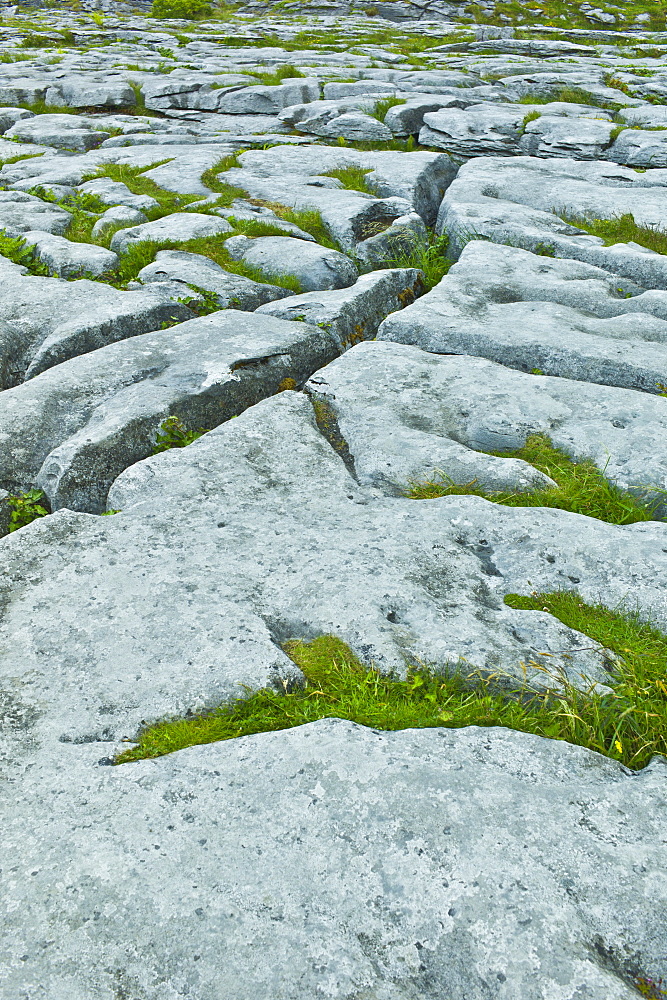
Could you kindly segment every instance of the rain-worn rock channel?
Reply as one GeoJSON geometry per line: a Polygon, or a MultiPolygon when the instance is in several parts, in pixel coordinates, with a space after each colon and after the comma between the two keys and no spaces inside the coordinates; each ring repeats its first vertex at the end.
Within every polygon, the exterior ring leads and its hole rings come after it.
{"type": "Polygon", "coordinates": [[[338,718],[189,748],[151,760],[111,767],[148,723],[200,713],[262,688],[295,689],[305,680],[284,643],[334,634],[367,666],[404,678],[411,664],[472,677],[502,675],[506,687],[541,693],[557,676],[578,688],[608,690],[610,650],[546,612],[510,607],[505,595],[575,590],[585,602],[629,610],[667,632],[667,32],[643,10],[583,6],[572,24],[502,15],[496,26],[482,25],[493,5],[397,2],[376,6],[250,3],[197,21],[154,18],[111,3],[91,13],[6,7],[0,26],[0,683],[2,742],[0,999],[19,1000],[619,1000],[667,997],[667,759],[657,754],[641,770],[572,743],[499,727],[372,729],[338,718]],[[543,435],[573,459],[590,459],[615,485],[655,504],[655,519],[622,525],[546,506],[506,506],[466,493],[416,501],[406,488],[443,470],[451,483],[520,494],[553,482],[523,458],[495,454],[521,449],[529,435],[543,435]],[[156,452],[156,440],[176,417],[180,428],[207,431],[190,445],[156,452]],[[32,497],[48,512],[15,530],[16,497],[32,497]]]}

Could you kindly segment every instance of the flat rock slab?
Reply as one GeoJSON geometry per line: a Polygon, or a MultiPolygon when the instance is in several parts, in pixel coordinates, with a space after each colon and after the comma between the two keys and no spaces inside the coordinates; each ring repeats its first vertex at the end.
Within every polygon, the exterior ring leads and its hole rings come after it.
{"type": "Polygon", "coordinates": [[[419,502],[361,489],[317,427],[311,402],[302,393],[284,392],[249,409],[183,449],[174,449],[129,467],[110,489],[109,507],[122,513],[102,518],[61,510],[0,541],[0,589],[4,609],[0,632],[0,674],[18,688],[27,709],[41,712],[39,732],[70,740],[133,737],[141,721],[202,710],[240,692],[239,684],[257,685],[289,665],[279,646],[284,639],[336,633],[367,662],[405,674],[407,662],[426,662],[441,670],[457,664],[466,672],[490,672],[512,685],[555,685],[560,668],[577,684],[582,676],[606,681],[605,654],[599,647],[545,613],[513,610],[502,602],[504,593],[567,587],[615,608],[632,593],[632,605],[662,628],[667,622],[667,525],[655,522],[619,527],[558,510],[502,508],[479,498],[455,497],[419,502]]]}
{"type": "Polygon", "coordinates": [[[65,232],[72,218],[71,213],[54,204],[43,201],[39,198],[26,192],[12,191],[0,191],[0,229],[5,230],[9,236],[18,236],[30,230],[38,230],[59,235],[65,232]]]}
{"type": "Polygon", "coordinates": [[[114,768],[97,766],[114,744],[50,746],[15,783],[9,783],[2,840],[9,870],[3,904],[13,916],[6,929],[0,985],[5,995],[92,997],[113,1000],[121,993],[144,1000],[191,996],[199,1000],[315,997],[324,983],[330,1000],[366,995],[396,1000],[403,997],[548,1000],[552,997],[633,1000],[638,977],[657,979],[664,972],[666,773],[660,757],[638,774],[579,747],[502,729],[374,731],[337,719],[326,719],[300,728],[197,747],[158,759],[114,768]]]}
{"type": "Polygon", "coordinates": [[[192,312],[179,303],[165,302],[164,297],[149,290],[124,292],[107,285],[85,279],[74,282],[25,274],[25,269],[12,264],[10,269],[3,264],[0,286],[0,387],[9,388],[61,362],[113,342],[161,328],[164,323],[192,318],[192,312]]]}
{"type": "Polygon", "coordinates": [[[279,146],[266,150],[250,150],[240,155],[241,168],[234,168],[221,174],[221,179],[244,188],[254,197],[283,203],[298,209],[317,209],[331,232],[344,248],[351,248],[363,236],[362,231],[369,222],[394,218],[411,210],[417,211],[428,225],[434,222],[442,196],[456,174],[456,166],[447,154],[422,152],[408,153],[384,151],[361,152],[350,149],[312,145],[302,145],[298,147],[279,146]],[[369,195],[359,191],[337,189],[327,184],[323,174],[349,166],[367,168],[366,183],[377,196],[374,201],[369,195]],[[392,199],[400,200],[400,205],[392,206],[392,199]]]}
{"type": "Polygon", "coordinates": [[[162,241],[183,242],[200,237],[204,237],[233,232],[233,228],[227,220],[200,213],[174,213],[160,219],[116,232],[111,241],[111,249],[118,253],[125,253],[132,246],[143,242],[162,241]]]}
{"type": "Polygon", "coordinates": [[[465,354],[485,357],[511,368],[583,381],[660,393],[667,367],[667,292],[646,291],[590,265],[575,261],[540,257],[523,250],[475,240],[466,246],[459,261],[432,291],[399,314],[388,317],[379,328],[378,339],[414,345],[439,354],[465,354]]]}
{"type": "Polygon", "coordinates": [[[591,458],[609,479],[644,496],[653,487],[659,496],[667,490],[667,399],[631,390],[521,373],[484,359],[467,356],[437,356],[406,345],[378,341],[358,345],[319,372],[307,383],[306,390],[329,407],[349,451],[359,483],[399,494],[411,480],[425,481],[439,469],[457,483],[466,484],[473,480],[486,490],[519,490],[542,485],[547,478],[523,461],[491,456],[483,452],[516,450],[524,445],[528,434],[543,433],[573,458],[591,458]]]}
{"type": "Polygon", "coordinates": [[[202,289],[215,295],[220,308],[230,308],[253,311],[264,304],[293,295],[290,291],[278,286],[254,281],[226,271],[209,258],[199,254],[193,254],[182,251],[163,250],[158,252],[154,262],[142,269],[137,276],[139,282],[150,285],[169,285],[169,297],[176,298],[197,295],[197,290],[202,289]]]}
{"type": "Polygon", "coordinates": [[[52,274],[62,277],[76,277],[85,273],[91,276],[99,276],[116,270],[119,262],[117,254],[98,245],[71,241],[63,237],[44,232],[29,231],[23,237],[27,246],[34,247],[35,257],[48,266],[52,274]]]}
{"type": "Polygon", "coordinates": [[[304,291],[345,288],[353,284],[358,276],[357,268],[349,257],[338,251],[324,247],[319,244],[289,237],[275,236],[252,238],[236,236],[226,241],[225,247],[235,260],[240,260],[263,273],[268,277],[295,276],[304,291]]]}
{"type": "Polygon", "coordinates": [[[436,231],[449,237],[449,255],[457,257],[465,243],[476,236],[528,249],[540,254],[585,261],[651,288],[667,288],[667,257],[634,243],[621,243],[605,246],[602,239],[566,222],[563,218],[608,219],[631,213],[639,224],[664,228],[667,224],[667,170],[659,169],[639,173],[629,168],[595,161],[581,162],[569,159],[542,159],[527,157],[478,157],[467,162],[447,191],[439,210],[436,231]]]}
{"type": "Polygon", "coordinates": [[[15,388],[0,394],[0,481],[12,490],[29,488],[36,483],[46,494],[53,510],[65,507],[98,513],[104,510],[109,486],[125,468],[151,454],[161,422],[170,415],[177,415],[190,429],[214,427],[277,390],[285,377],[300,383],[339,352],[336,336],[319,327],[223,310],[165,330],[133,337],[64,363],[15,388]]]}

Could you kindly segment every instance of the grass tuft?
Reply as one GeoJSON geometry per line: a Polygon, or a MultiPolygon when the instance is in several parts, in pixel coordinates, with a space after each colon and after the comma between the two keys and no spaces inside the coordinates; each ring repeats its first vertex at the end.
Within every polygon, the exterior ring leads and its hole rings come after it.
{"type": "Polygon", "coordinates": [[[415,237],[412,246],[405,247],[405,236],[401,234],[399,248],[396,253],[386,259],[383,266],[394,268],[418,268],[424,273],[423,283],[425,290],[429,291],[436,286],[455,262],[447,257],[448,237],[436,237],[429,239],[415,237]]]}
{"type": "Polygon", "coordinates": [[[322,176],[332,177],[339,180],[342,184],[344,189],[349,190],[355,190],[374,195],[377,193],[368,185],[367,176],[372,168],[351,165],[346,167],[337,168],[322,173],[322,176]]]}
{"type": "Polygon", "coordinates": [[[477,487],[475,480],[463,485],[454,483],[444,472],[437,472],[432,481],[410,482],[406,495],[414,499],[427,499],[455,495],[473,495],[482,497],[492,502],[513,507],[544,507],[555,508],[589,516],[615,524],[628,524],[655,519],[655,512],[663,501],[642,499],[610,482],[590,459],[574,460],[561,450],[554,447],[546,435],[534,434],[528,436],[523,447],[516,450],[490,453],[497,456],[522,459],[547,475],[556,482],[557,486],[523,492],[490,492],[477,487]]]}

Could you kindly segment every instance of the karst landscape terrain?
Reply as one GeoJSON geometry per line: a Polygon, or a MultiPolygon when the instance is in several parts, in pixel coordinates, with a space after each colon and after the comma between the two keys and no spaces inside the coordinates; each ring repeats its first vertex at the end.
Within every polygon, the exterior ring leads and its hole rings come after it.
{"type": "Polygon", "coordinates": [[[2,1000],[622,1000],[667,998],[667,33],[665,0],[599,5],[558,0],[364,0],[254,0],[224,7],[197,0],[66,2],[0,9],[0,638],[2,745],[2,1000]]]}

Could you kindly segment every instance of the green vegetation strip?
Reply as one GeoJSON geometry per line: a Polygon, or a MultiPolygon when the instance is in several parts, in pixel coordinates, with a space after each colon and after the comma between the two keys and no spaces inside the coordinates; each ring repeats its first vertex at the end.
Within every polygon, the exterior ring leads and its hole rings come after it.
{"type": "Polygon", "coordinates": [[[631,213],[618,215],[608,219],[589,219],[573,215],[566,215],[559,213],[566,222],[602,239],[606,246],[621,242],[634,242],[660,254],[667,255],[667,230],[658,226],[653,226],[638,224],[631,213]]]}
{"type": "Polygon", "coordinates": [[[410,667],[405,681],[363,665],[339,638],[324,635],[311,642],[289,641],[285,650],[306,677],[305,687],[280,692],[266,688],[198,717],[156,723],[141,732],[137,743],[116,758],[116,764],[160,756],[183,748],[258,733],[286,729],[332,716],[380,730],[438,727],[501,726],[586,747],[634,768],[644,767],[655,753],[667,754],[667,637],[633,615],[585,603],[575,591],[550,594],[508,595],[504,601],[512,608],[548,613],[603,645],[614,654],[615,666],[609,681],[611,693],[578,690],[560,676],[551,692],[494,690],[493,679],[472,679],[455,670],[447,677],[422,667],[410,667]]]}
{"type": "Polygon", "coordinates": [[[545,434],[528,435],[524,446],[516,450],[488,453],[500,457],[522,459],[549,476],[557,486],[524,492],[498,492],[486,491],[476,487],[476,479],[464,485],[455,484],[445,473],[436,471],[432,481],[411,481],[405,495],[418,500],[455,495],[476,495],[499,504],[515,507],[550,507],[585,515],[616,524],[627,524],[655,519],[656,509],[665,499],[644,500],[610,482],[590,459],[576,461],[554,446],[545,434]]]}

